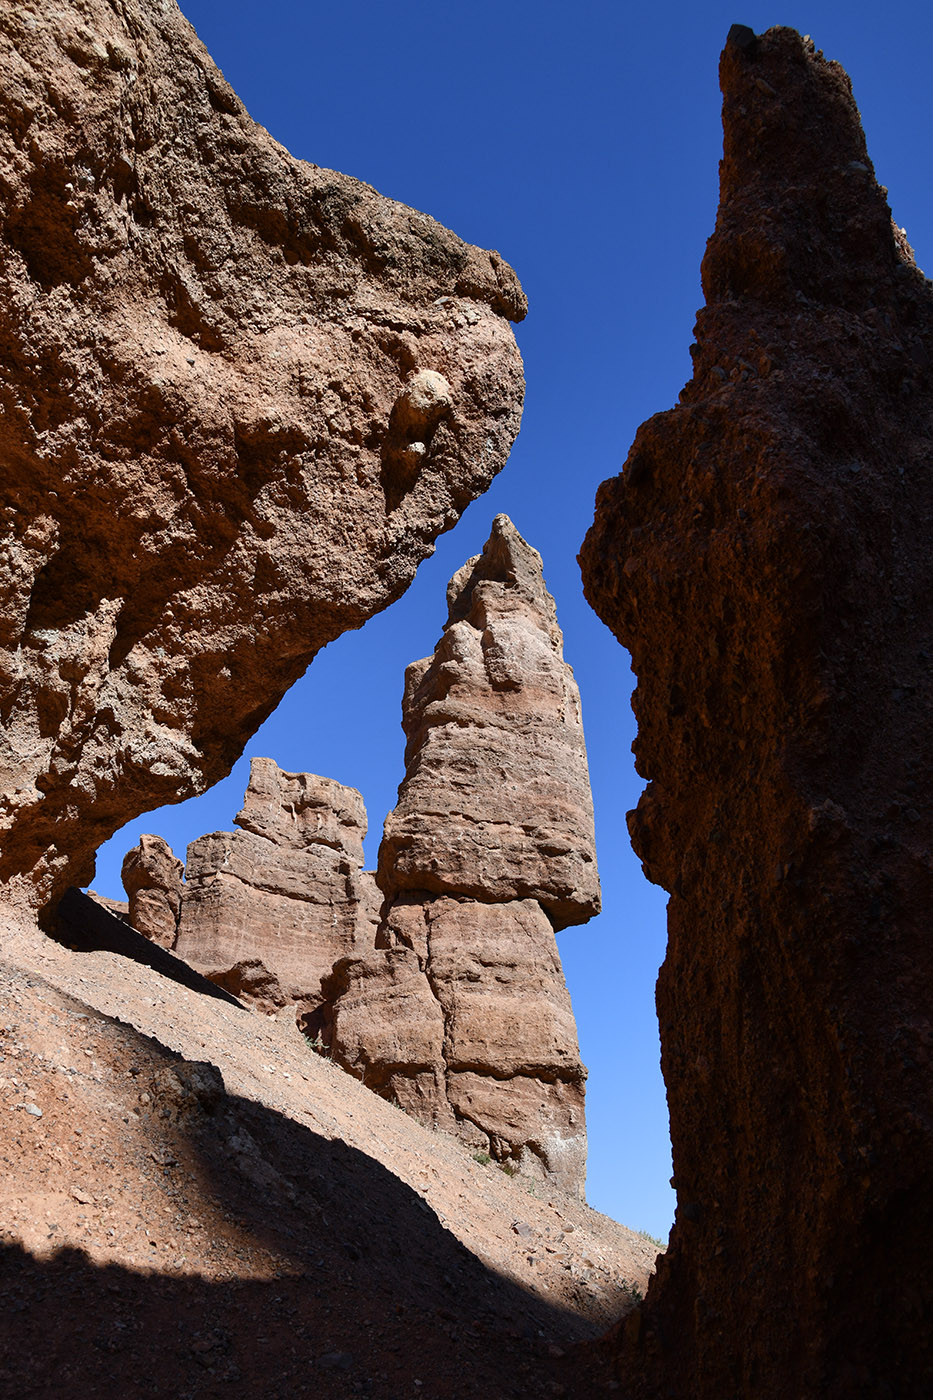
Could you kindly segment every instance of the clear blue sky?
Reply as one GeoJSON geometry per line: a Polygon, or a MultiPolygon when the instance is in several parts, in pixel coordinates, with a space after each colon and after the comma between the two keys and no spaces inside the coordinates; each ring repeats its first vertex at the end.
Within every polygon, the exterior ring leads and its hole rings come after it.
{"type": "Polygon", "coordinates": [[[630,850],[624,819],[642,787],[631,766],[631,676],[626,655],[584,603],[575,557],[591,519],[596,486],[620,468],[640,421],[673,405],[687,376],[702,252],[714,222],[721,138],[717,59],[730,23],[794,25],[850,71],[879,178],[926,271],[933,267],[931,154],[933,7],[926,3],[696,3],[506,0],[303,3],[295,0],[181,0],[184,11],[252,115],[297,156],[352,175],[438,219],[469,241],[498,250],[514,265],[529,297],[530,314],[516,332],[527,370],[524,426],[509,462],[489,493],[471,507],[399,604],[323,652],[249,746],[230,778],[199,800],[134,821],[100,853],[96,889],[120,897],[119,862],[142,830],[162,833],[179,853],[202,832],[228,828],[244,793],[249,755],[268,754],[286,769],[319,772],[362,789],[370,815],[369,863],[403,772],[400,703],[404,665],[432,650],[443,622],[445,582],[465,558],[481,549],[494,513],[504,510],[541,553],[581,691],[595,801],[605,913],[560,938],[589,1076],[589,1203],[627,1224],[666,1237],[673,1211],[666,1106],[660,1072],[652,989],[665,944],[664,895],[646,883],[630,850]]]}

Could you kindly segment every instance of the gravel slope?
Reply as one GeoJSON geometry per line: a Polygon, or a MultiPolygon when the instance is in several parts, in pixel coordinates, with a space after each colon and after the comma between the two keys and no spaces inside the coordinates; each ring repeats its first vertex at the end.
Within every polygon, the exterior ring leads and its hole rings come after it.
{"type": "Polygon", "coordinates": [[[0,1394],[120,1396],[280,1396],[464,1397],[585,1396],[617,1386],[589,1339],[599,1335],[643,1294],[656,1252],[650,1242],[578,1202],[475,1161],[453,1138],[426,1130],[312,1051],[294,1027],[208,998],[112,952],[74,953],[24,924],[4,928],[0,986],[0,1113],[3,1175],[0,1241],[0,1394]]]}

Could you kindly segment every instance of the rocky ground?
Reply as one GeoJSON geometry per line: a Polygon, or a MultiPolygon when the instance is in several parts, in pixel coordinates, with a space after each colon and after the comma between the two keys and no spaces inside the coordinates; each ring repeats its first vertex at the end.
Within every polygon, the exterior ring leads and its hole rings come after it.
{"type": "Polygon", "coordinates": [[[114,953],[73,953],[24,924],[4,929],[0,1019],[0,1111],[3,1177],[0,1258],[0,1393],[19,1397],[72,1396],[275,1397],[435,1397],[439,1400],[537,1396],[583,1397],[618,1388],[597,1347],[586,1345],[629,1309],[645,1288],[657,1253],[652,1243],[570,1198],[476,1160],[453,1139],[420,1126],[314,1052],[293,1026],[200,994],[114,953]]]}

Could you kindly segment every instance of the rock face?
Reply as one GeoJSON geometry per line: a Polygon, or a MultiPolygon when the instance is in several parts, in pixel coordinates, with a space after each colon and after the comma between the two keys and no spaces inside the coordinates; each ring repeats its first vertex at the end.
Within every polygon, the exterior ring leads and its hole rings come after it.
{"type": "Polygon", "coordinates": [[[206,834],[190,844],[175,952],[212,981],[265,1010],[292,1004],[309,1013],[321,1002],[321,981],[338,959],[372,948],[380,900],[372,875],[362,872],[366,815],[360,792],[316,775],[285,773],[269,758],[255,758],[243,808],[235,819],[239,831],[206,834]]]}
{"type": "Polygon", "coordinates": [[[592,810],[578,692],[562,653],[562,639],[538,555],[500,514],[483,553],[460,569],[448,589],[449,619],[434,656],[408,667],[402,713],[408,744],[398,806],[386,821],[377,877],[387,903],[375,950],[363,959],[339,962],[329,983],[322,1030],[336,1059],[379,1093],[513,1167],[581,1193],[585,1170],[584,1071],[553,930],[590,917],[600,909],[592,810]]]}
{"type": "Polygon", "coordinates": [[[540,555],[523,540],[507,516],[498,515],[483,554],[466,562],[448,586],[449,619],[433,656],[408,666],[403,703],[406,773],[396,808],[388,817],[379,856],[378,882],[388,897],[413,888],[498,903],[523,898],[537,899],[558,928],[585,921],[600,909],[591,798],[578,690],[562,657],[562,640],[553,601],[544,584],[540,555]]]}
{"type": "Polygon", "coordinates": [[[933,1154],[930,910],[933,906],[931,730],[933,471],[933,298],[875,180],[846,75],[790,29],[775,29],[758,38],[736,26],[721,60],[725,139],[719,219],[705,255],[693,377],[676,408],[641,427],[621,477],[603,485],[581,559],[588,599],[634,655],[638,771],[651,782],[629,824],[648,876],[670,891],[668,952],[657,987],[663,1061],[671,1118],[678,1211],[669,1251],[622,1349],[626,1373],[664,1396],[918,1397],[933,1392],[930,1168],[933,1154]]]}
{"type": "Polygon", "coordinates": [[[1,0],[0,17],[0,445],[3,456],[0,660],[3,735],[0,750],[0,882],[9,895],[46,909],[67,884],[88,884],[99,843],[137,813],[200,792],[228,771],[246,741],[322,646],[397,599],[434,543],[502,467],[517,431],[523,387],[521,362],[507,321],[524,315],[522,290],[499,256],[470,247],[435,223],[349,178],[296,160],[250,119],[171,0],[44,0],[25,6],[1,0]]]}
{"type": "Polygon", "coordinates": [[[143,834],[138,845],[130,850],[123,860],[121,878],[128,897],[128,920],[138,932],[169,949],[174,946],[181,903],[184,866],[175,856],[167,842],[159,836],[143,834]]]}

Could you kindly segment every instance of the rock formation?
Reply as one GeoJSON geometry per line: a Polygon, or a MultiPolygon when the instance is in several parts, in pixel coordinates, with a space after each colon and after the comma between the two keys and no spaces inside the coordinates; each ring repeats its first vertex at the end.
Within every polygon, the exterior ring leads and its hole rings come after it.
{"type": "Polygon", "coordinates": [[[933,1154],[930,910],[933,906],[931,729],[933,474],[933,297],[873,175],[846,74],[790,29],[775,29],[760,37],[736,25],[721,60],[725,140],[719,217],[702,266],[706,306],[698,317],[693,375],[677,407],[641,427],[621,476],[603,485],[581,559],[588,598],[634,656],[638,771],[650,781],[629,826],[649,877],[670,891],[668,948],[657,989],[663,1064],[670,1108],[678,1208],[670,1249],[622,1348],[626,1376],[667,1397],[917,1397],[933,1393],[930,1171],[933,1154]]]}
{"type": "Polygon", "coordinates": [[[407,670],[402,722],[408,739],[405,775],[396,809],[387,817],[377,876],[387,907],[376,949],[366,958],[336,963],[321,1022],[334,1059],[410,1112],[525,1172],[581,1193],[585,1169],[584,1080],[576,1033],[553,930],[588,918],[600,908],[591,801],[578,692],[563,655],[554,606],[543,580],[540,557],[501,514],[482,555],[467,562],[448,588],[449,619],[433,657],[414,663],[407,670]]]}
{"type": "Polygon", "coordinates": [[[175,952],[212,981],[265,1010],[292,1004],[307,1014],[321,1002],[321,980],[339,959],[373,946],[380,899],[372,875],[362,872],[366,816],[361,793],[324,777],[284,772],[269,758],[255,758],[243,808],[234,820],[240,830],[202,836],[190,844],[175,952]]]}
{"type": "Polygon", "coordinates": [[[540,555],[523,540],[506,515],[498,515],[482,555],[469,560],[452,578],[447,591],[449,618],[434,655],[407,667],[403,704],[406,774],[395,810],[388,817],[379,857],[378,883],[388,897],[413,889],[498,903],[532,897],[545,908],[556,929],[591,918],[600,908],[591,798],[578,690],[562,657],[562,640],[553,601],[544,584],[540,555]]]}
{"type": "Polygon", "coordinates": [[[123,884],[128,896],[128,921],[138,932],[169,949],[174,948],[181,903],[184,866],[175,856],[167,842],[160,836],[143,834],[138,845],[130,850],[124,858],[121,873],[123,884]]]}
{"type": "Polygon", "coordinates": [[[520,319],[526,306],[515,276],[497,255],[472,248],[432,221],[350,178],[295,160],[247,115],[172,0],[40,0],[27,6],[0,0],[0,447],[3,457],[0,657],[1,884],[7,895],[47,909],[68,884],[88,884],[97,846],[131,816],[203,790],[227,772],[246,741],[322,646],[383,608],[406,589],[418,564],[503,465],[519,424],[522,366],[506,319],[520,319]]]}
{"type": "Polygon", "coordinates": [[[554,929],[586,920],[600,909],[592,810],[579,700],[538,555],[500,515],[484,551],[456,574],[448,590],[449,620],[433,657],[408,667],[403,713],[408,745],[398,806],[386,821],[378,879],[362,869],[366,815],[360,793],[326,778],[282,772],[270,758],[255,758],[237,832],[212,833],[190,844],[183,888],[170,848],[159,838],[145,837],[123,862],[133,927],[162,943],[211,981],[262,1011],[292,1006],[303,1029],[370,1088],[507,1165],[582,1195],[585,1167],[584,1071],[554,929]]]}

